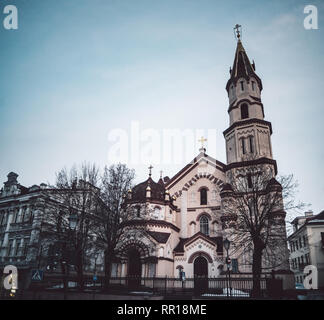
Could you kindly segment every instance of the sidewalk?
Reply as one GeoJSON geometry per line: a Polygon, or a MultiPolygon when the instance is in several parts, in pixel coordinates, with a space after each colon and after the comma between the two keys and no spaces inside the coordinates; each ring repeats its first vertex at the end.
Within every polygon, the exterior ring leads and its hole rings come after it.
{"type": "Polygon", "coordinates": [[[43,291],[39,292],[25,291],[22,296],[17,295],[15,299],[18,300],[163,300],[164,296],[159,296],[140,294],[131,294],[125,295],[107,294],[102,293],[82,292],[67,292],[65,295],[64,292],[57,292],[43,291]]]}

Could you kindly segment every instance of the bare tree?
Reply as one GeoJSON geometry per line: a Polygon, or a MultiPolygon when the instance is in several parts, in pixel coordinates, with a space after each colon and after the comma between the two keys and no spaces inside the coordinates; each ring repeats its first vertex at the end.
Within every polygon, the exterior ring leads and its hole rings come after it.
{"type": "Polygon", "coordinates": [[[100,191],[97,186],[98,182],[99,172],[98,168],[94,165],[84,163],[79,167],[75,166],[69,170],[63,169],[58,172],[55,185],[50,188],[52,192],[47,192],[47,202],[53,204],[48,207],[46,217],[46,223],[47,241],[52,247],[52,252],[61,265],[62,273],[67,274],[70,263],[76,267],[78,283],[81,290],[84,288],[84,267],[87,252],[94,246],[94,240],[95,228],[97,225],[97,217],[100,191]]]}
{"type": "Polygon", "coordinates": [[[126,222],[134,218],[134,211],[132,207],[125,204],[125,198],[128,192],[132,187],[134,176],[134,171],[128,168],[123,164],[117,164],[109,167],[105,167],[102,178],[101,193],[102,203],[101,201],[100,214],[101,219],[97,230],[98,238],[98,242],[102,244],[104,251],[105,284],[108,288],[111,273],[112,263],[115,256],[115,251],[126,227],[126,222]]]}
{"type": "Polygon", "coordinates": [[[224,228],[228,230],[237,251],[246,255],[250,253],[252,265],[253,283],[253,296],[259,296],[261,292],[260,281],[262,270],[265,268],[289,268],[286,237],[285,219],[287,210],[299,209],[305,204],[299,203],[295,204],[294,197],[297,185],[294,180],[292,175],[280,177],[276,180],[273,169],[270,165],[258,164],[253,164],[246,167],[232,170],[229,176],[230,184],[225,185],[221,193],[223,209],[224,214],[222,218],[224,228]],[[229,231],[234,228],[233,232],[229,231]]]}

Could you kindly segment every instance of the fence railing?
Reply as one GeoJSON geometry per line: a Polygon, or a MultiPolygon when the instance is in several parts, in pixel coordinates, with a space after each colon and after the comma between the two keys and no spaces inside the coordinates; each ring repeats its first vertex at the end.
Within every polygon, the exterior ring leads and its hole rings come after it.
{"type": "MultiPolygon", "coordinates": [[[[211,278],[199,277],[187,278],[183,280],[179,278],[159,277],[145,277],[130,276],[126,277],[111,277],[109,281],[109,288],[114,291],[141,292],[145,291],[150,293],[167,295],[168,294],[195,294],[204,296],[223,297],[250,297],[253,289],[253,279],[245,277],[239,278],[237,277],[233,278],[229,281],[227,277],[217,278],[211,278]]],[[[100,289],[104,288],[105,281],[104,277],[98,276],[94,282],[93,277],[84,277],[84,287],[89,290],[100,289]]],[[[63,288],[62,280],[50,277],[52,278],[47,280],[46,287],[63,288]]],[[[260,284],[262,295],[265,295],[267,288],[267,278],[260,278],[260,284]]],[[[70,276],[67,280],[70,289],[71,289],[77,286],[76,278],[70,276]]]]}

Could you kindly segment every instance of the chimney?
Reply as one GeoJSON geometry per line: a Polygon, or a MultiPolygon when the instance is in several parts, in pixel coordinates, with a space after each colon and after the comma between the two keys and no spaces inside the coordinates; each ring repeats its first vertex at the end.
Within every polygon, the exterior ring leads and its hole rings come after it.
{"type": "Polygon", "coordinates": [[[313,216],[313,212],[314,211],[310,210],[305,212],[305,216],[308,217],[313,216]]]}

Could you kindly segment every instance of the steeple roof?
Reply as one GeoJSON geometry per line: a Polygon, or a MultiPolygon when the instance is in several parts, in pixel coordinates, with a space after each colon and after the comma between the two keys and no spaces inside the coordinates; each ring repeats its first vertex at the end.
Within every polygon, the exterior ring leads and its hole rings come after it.
{"type": "Polygon", "coordinates": [[[233,66],[230,71],[230,78],[227,83],[226,88],[227,92],[229,90],[229,86],[233,83],[235,85],[239,78],[244,78],[249,81],[250,77],[254,77],[258,83],[261,92],[262,88],[262,82],[255,72],[255,66],[254,61],[252,65],[249,59],[240,39],[239,39],[237,43],[237,46],[234,61],[233,66]]]}

